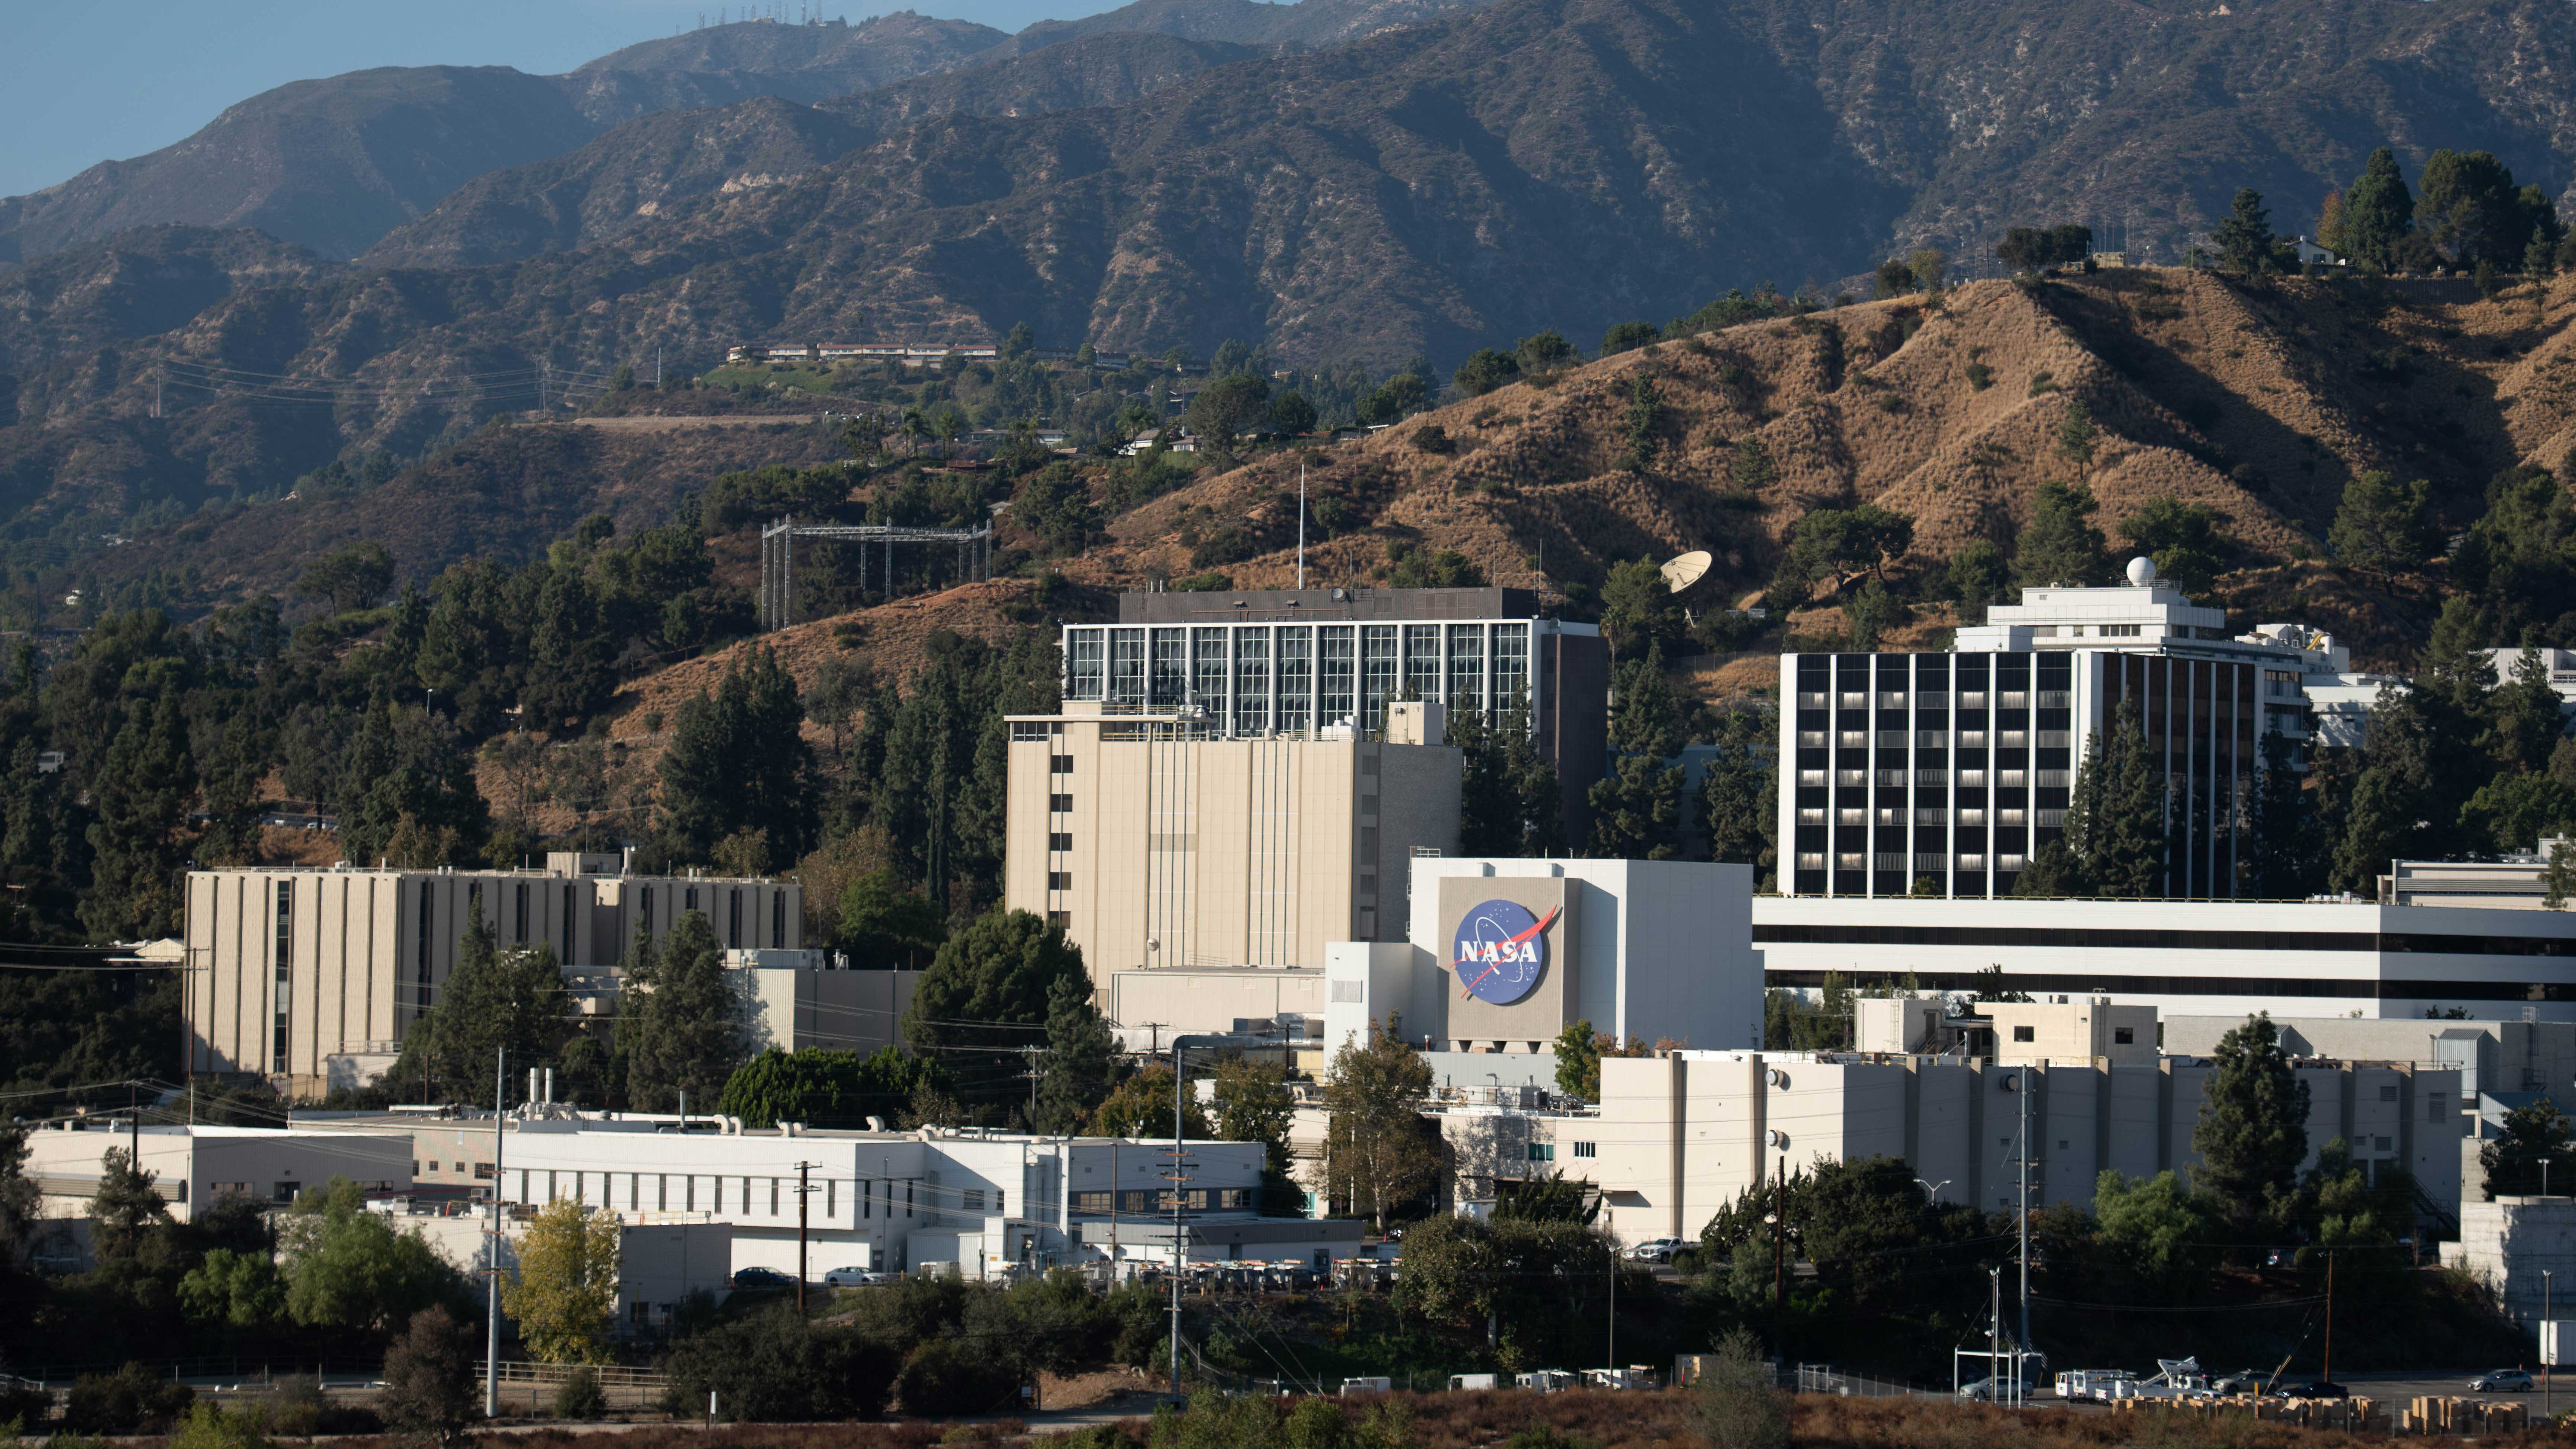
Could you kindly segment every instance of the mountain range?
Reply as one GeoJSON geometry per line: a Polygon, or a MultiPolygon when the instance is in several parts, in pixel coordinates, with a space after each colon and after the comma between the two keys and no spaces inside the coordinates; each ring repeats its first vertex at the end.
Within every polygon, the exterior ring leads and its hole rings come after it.
{"type": "Polygon", "coordinates": [[[737,22],[630,45],[560,76],[529,75],[507,67],[385,67],[281,86],[241,101],[190,137],[146,156],[98,164],[51,188],[0,200],[0,263],[32,259],[137,226],[163,224],[254,228],[331,258],[352,258],[477,175],[562,154],[637,116],[773,97],[808,104],[906,79],[1003,60],[1083,37],[1128,31],[1282,47],[1326,45],[1449,10],[1478,0],[1313,0],[1286,5],[1237,0],[1140,0],[1075,22],[1044,21],[1016,35],[973,23],[900,12],[856,24],[737,22]]]}

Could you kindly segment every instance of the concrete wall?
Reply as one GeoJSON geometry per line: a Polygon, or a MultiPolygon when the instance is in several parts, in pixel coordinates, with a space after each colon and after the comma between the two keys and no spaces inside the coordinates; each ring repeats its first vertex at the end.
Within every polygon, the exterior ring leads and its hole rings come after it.
{"type": "Polygon", "coordinates": [[[532,871],[462,872],[335,870],[219,870],[188,873],[185,939],[191,970],[185,1002],[193,1073],[257,1073],[299,1101],[321,1097],[330,1087],[331,1058],[379,1055],[392,1051],[452,972],[475,905],[500,946],[549,946],[566,971],[611,967],[642,925],[659,940],[692,901],[712,922],[720,945],[797,947],[802,941],[801,887],[792,882],[698,878],[577,875],[532,871]],[[286,1027],[285,1051],[277,1050],[280,1015],[286,1027]]]}
{"type": "Polygon", "coordinates": [[[1229,1032],[1240,1021],[1257,1021],[1266,1026],[1284,1014],[1321,1020],[1325,1014],[1326,985],[1324,972],[1278,968],[1134,970],[1111,973],[1106,983],[1104,1014],[1120,1025],[1130,1050],[1150,1051],[1157,1042],[1168,1043],[1176,1032],[1229,1032]]]}
{"type": "Polygon", "coordinates": [[[1996,1059],[2006,1063],[2101,1059],[2128,1065],[2153,1064],[2158,1057],[2157,1016],[2154,1007],[2113,1004],[2106,999],[2091,997],[2033,1003],[1988,1003],[1980,1009],[1993,1023],[1996,1059]]]}
{"type": "MultiPolygon", "coordinates": [[[[1603,1061],[1603,1099],[1597,1113],[1542,1113],[1524,1137],[1556,1144],[1552,1167],[1603,1187],[1623,1239],[1694,1235],[1720,1207],[1786,1169],[1879,1155],[1902,1156],[1942,1199],[2006,1212],[2019,1203],[2023,1092],[2027,1085],[2031,1204],[2090,1206],[2100,1172],[2114,1170],[2136,1177],[2189,1169],[2198,1159],[2190,1144],[2210,1067],[2197,1059],[2170,1058],[2152,1065],[2082,1062],[2023,1067],[1949,1059],[1692,1051],[1603,1061]]],[[[2344,1138],[2366,1171],[2403,1168],[2446,1209],[2462,1196],[2457,1073],[2398,1064],[2336,1064],[2299,1067],[2310,1094],[2308,1167],[2333,1138],[2344,1138]]]]}
{"type": "Polygon", "coordinates": [[[771,1047],[790,1052],[808,1047],[853,1051],[864,1057],[887,1045],[902,1046],[901,1020],[909,1008],[922,972],[892,970],[826,970],[762,966],[735,968],[731,974],[746,1009],[744,1025],[748,1047],[755,1052],[771,1047]]]}
{"type": "MultiPolygon", "coordinates": [[[[2460,1206],[2460,1240],[2442,1244],[2441,1254],[2444,1265],[2465,1268],[2485,1282],[2507,1316],[2522,1324],[2534,1325],[2543,1317],[2543,1270],[2566,1277],[2565,1267],[2576,1255],[2576,1197],[2524,1197],[2465,1202],[2460,1206]]],[[[2550,1310],[2562,1318],[2570,1316],[2564,1304],[2565,1289],[2557,1291],[2550,1310]]]]}
{"type": "Polygon", "coordinates": [[[1385,745],[1346,739],[1201,740],[1104,738],[1162,728],[1129,718],[1014,720],[1007,803],[1006,903],[1062,923],[1103,989],[1115,971],[1190,966],[1292,966],[1319,970],[1329,941],[1403,938],[1403,866],[1413,846],[1455,852],[1460,752],[1450,747],[1385,745]]]}
{"type": "MultiPolygon", "coordinates": [[[[2404,1061],[2462,1067],[2464,1092],[2569,1091],[2576,1083],[2576,1022],[2275,1015],[2284,1049],[2290,1053],[2353,1060],[2404,1061]]],[[[2245,1024],[2244,1016],[2166,1016],[2163,1028],[2166,1051],[2208,1055],[2227,1032],[2245,1024]]]]}

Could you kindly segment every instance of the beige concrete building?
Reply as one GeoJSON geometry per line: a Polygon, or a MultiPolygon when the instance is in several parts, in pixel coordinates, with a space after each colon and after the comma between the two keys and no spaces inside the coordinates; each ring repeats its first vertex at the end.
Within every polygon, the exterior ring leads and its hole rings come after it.
{"type": "Polygon", "coordinates": [[[795,883],[750,879],[625,875],[618,856],[559,853],[542,870],[230,869],[189,873],[185,932],[189,1069],[193,1075],[251,1075],[266,1078],[290,1099],[317,1099],[335,1085],[354,1085],[390,1058],[452,971],[476,903],[501,946],[550,946],[580,997],[614,993],[613,965],[639,930],[659,941],[688,910],[706,914],[722,947],[791,949],[801,945],[801,890],[795,883]]]}
{"type": "Polygon", "coordinates": [[[1438,703],[1394,704],[1383,743],[1338,726],[1303,737],[1228,738],[1184,714],[1108,714],[1098,702],[1073,701],[1061,715],[1011,719],[1004,902],[1063,926],[1106,996],[1112,973],[1177,968],[1323,968],[1327,942],[1405,940],[1407,863],[1415,852],[1455,854],[1459,822],[1460,751],[1441,743],[1438,703]]]}
{"type": "Polygon", "coordinates": [[[2157,1010],[2153,1006],[2116,1004],[2105,997],[2061,999],[2046,1003],[1987,1003],[1978,1008],[1991,1021],[1995,1059],[2006,1064],[2060,1060],[2097,1060],[2127,1066],[2156,1064],[2159,1054],[2157,1010]]]}
{"type": "MultiPolygon", "coordinates": [[[[2139,1064],[2063,1059],[2033,1066],[1916,1056],[1680,1051],[1649,1057],[1604,1059],[1599,1108],[1525,1112],[1472,1103],[1437,1113],[1456,1167],[1450,1190],[1462,1202],[1492,1197],[1494,1180],[1562,1174],[1598,1185],[1605,1194],[1603,1222],[1625,1241],[1692,1235],[1744,1191],[1821,1161],[1901,1156],[1940,1199],[2008,1212],[2018,1201],[2019,1083],[2030,1080],[2031,1206],[2090,1203],[2102,1170],[2144,1176],[2194,1165],[2192,1138],[2211,1065],[2205,1058],[2167,1057],[2139,1064]]],[[[2459,1209],[2464,1125],[2458,1071],[2409,1063],[2307,1061],[2294,1067],[2310,1089],[2309,1166],[2326,1142],[2342,1137],[2367,1172],[2402,1167],[2445,1212],[2459,1209]]]]}

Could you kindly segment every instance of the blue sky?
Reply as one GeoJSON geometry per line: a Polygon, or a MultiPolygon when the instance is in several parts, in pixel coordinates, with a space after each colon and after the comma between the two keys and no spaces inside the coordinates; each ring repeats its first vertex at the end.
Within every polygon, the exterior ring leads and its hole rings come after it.
{"type": "MultiPolygon", "coordinates": [[[[20,194],[62,181],[100,160],[138,155],[182,139],[234,102],[288,81],[389,64],[499,64],[537,73],[558,73],[620,46],[694,25],[703,9],[690,0],[439,0],[393,5],[377,0],[219,0],[132,0],[102,8],[10,0],[0,11],[0,195],[20,194]]],[[[821,0],[823,14],[853,21],[902,7],[1015,30],[1039,18],[1069,18],[1110,8],[1116,0],[881,0],[868,6],[821,0]]]]}

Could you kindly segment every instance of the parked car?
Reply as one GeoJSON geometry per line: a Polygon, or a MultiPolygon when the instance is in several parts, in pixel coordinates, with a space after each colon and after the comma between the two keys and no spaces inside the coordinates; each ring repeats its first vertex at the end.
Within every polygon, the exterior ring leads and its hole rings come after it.
{"type": "Polygon", "coordinates": [[[899,1275],[885,1272],[871,1271],[855,1267],[843,1267],[829,1270],[822,1279],[827,1286],[879,1286],[897,1281],[899,1275]]]}
{"type": "Polygon", "coordinates": [[[2215,1379],[2211,1386],[2213,1393],[2222,1396],[2261,1395],[2269,1377],[2253,1368],[2215,1379]]]}
{"type": "Polygon", "coordinates": [[[1671,1237],[1652,1239],[1628,1249],[1626,1256],[1634,1261],[1654,1263],[1669,1263],[1676,1253],[1697,1246],[1693,1240],[1671,1237]]]}
{"type": "Polygon", "coordinates": [[[2520,1369],[2495,1370],[2479,1376],[2468,1382],[2468,1391],[2483,1393],[2522,1393],[2534,1389],[2534,1380],[2530,1374],[2520,1369]]]}
{"type": "Polygon", "coordinates": [[[2009,1380],[2000,1376],[1989,1376],[1961,1386],[1957,1392],[1960,1399],[1978,1402],[1993,1402],[2010,1396],[2012,1386],[2009,1380]]]}
{"type": "Polygon", "coordinates": [[[779,1288],[789,1288],[794,1286],[794,1280],[789,1276],[771,1269],[756,1267],[748,1267],[734,1272],[731,1282],[734,1289],[779,1288]]]}
{"type": "Polygon", "coordinates": [[[2347,1390],[2341,1385],[2328,1381],[2312,1381],[2282,1388],[2275,1397],[2284,1399],[2319,1400],[2341,1400],[2349,1397],[2347,1390]]]}

